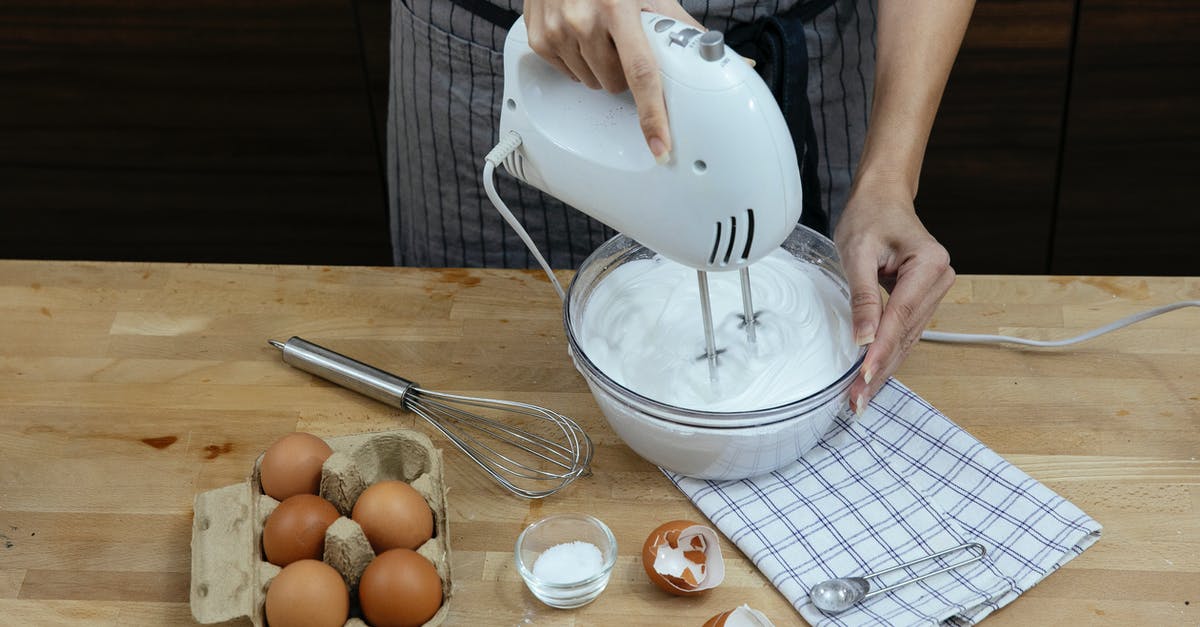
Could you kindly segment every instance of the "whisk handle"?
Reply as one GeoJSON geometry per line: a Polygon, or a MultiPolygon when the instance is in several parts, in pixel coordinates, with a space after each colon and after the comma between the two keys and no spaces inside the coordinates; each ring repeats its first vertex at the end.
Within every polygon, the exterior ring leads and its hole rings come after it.
{"type": "Polygon", "coordinates": [[[293,335],[285,344],[270,339],[269,344],[280,349],[285,363],[373,399],[396,408],[404,409],[408,392],[415,387],[415,383],[300,338],[293,335]]]}

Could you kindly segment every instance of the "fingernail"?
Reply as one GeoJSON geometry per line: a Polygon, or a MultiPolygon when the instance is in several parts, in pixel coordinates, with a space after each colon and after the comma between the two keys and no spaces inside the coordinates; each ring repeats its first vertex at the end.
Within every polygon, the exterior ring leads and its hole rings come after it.
{"type": "Polygon", "coordinates": [[[866,404],[862,395],[859,395],[856,400],[855,405],[855,412],[856,416],[861,417],[864,413],[866,408],[866,404]]]}
{"type": "Polygon", "coordinates": [[[652,137],[649,141],[649,147],[658,165],[666,165],[670,159],[670,155],[664,142],[659,137],[652,137]]]}
{"type": "Polygon", "coordinates": [[[867,368],[863,370],[864,382],[869,385],[873,376],[873,372],[871,368],[867,368]]]}
{"type": "Polygon", "coordinates": [[[862,346],[873,343],[875,340],[875,335],[873,331],[867,332],[861,332],[856,333],[855,341],[858,346],[862,346]]]}
{"type": "Polygon", "coordinates": [[[756,62],[754,59],[750,58],[744,58],[745,62],[752,68],[756,68],[756,62]]]}

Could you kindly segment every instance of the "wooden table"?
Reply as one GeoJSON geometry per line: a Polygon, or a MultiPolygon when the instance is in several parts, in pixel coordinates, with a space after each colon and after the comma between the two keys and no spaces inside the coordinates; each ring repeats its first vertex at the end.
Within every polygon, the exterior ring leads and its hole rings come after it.
{"type": "MultiPolygon", "coordinates": [[[[728,580],[703,598],[669,598],[648,584],[637,556],[646,533],[663,520],[701,516],[657,470],[626,449],[607,426],[569,360],[554,294],[538,273],[514,271],[184,265],[0,261],[0,624],[189,624],[188,592],[191,507],[195,493],[243,480],[257,454],[283,433],[299,429],[326,436],[403,427],[432,431],[404,415],[286,367],[264,340],[299,335],[409,376],[433,388],[544,404],[579,418],[598,444],[593,477],[546,501],[522,501],[494,487],[438,435],[432,439],[445,449],[454,583],[452,625],[699,625],[711,615],[745,602],[766,612],[780,625],[800,624],[800,617],[737,550],[726,542],[728,580]],[[525,523],[552,512],[592,511],[613,526],[621,554],[612,582],[598,601],[578,611],[552,611],[530,597],[512,566],[511,544],[525,523]]],[[[1101,542],[988,620],[988,624],[1198,624],[1200,611],[1200,311],[1184,309],[1069,350],[1039,351],[923,344],[916,348],[899,375],[904,382],[988,445],[1102,522],[1101,542]]],[[[1159,304],[1200,297],[1200,278],[961,277],[938,311],[936,329],[1059,337],[1159,304]]]]}

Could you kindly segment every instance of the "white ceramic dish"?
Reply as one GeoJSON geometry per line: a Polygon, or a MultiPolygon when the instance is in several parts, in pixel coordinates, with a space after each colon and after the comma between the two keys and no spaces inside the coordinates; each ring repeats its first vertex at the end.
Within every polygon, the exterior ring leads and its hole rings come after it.
{"type": "MultiPolygon", "coordinates": [[[[595,366],[583,351],[577,333],[593,289],[615,268],[634,260],[655,256],[654,252],[619,234],[600,247],[585,261],[569,287],[563,316],[572,360],[583,375],[608,422],[627,445],[645,459],[665,469],[689,476],[708,479],[739,479],[770,472],[796,460],[813,447],[830,427],[836,415],[848,408],[848,388],[860,370],[866,348],[859,348],[855,361],[847,371],[830,373],[830,384],[812,395],[775,407],[742,412],[711,412],[680,408],[642,396],[612,380],[595,366]]],[[[814,265],[840,288],[836,291],[849,301],[845,278],[832,241],[800,225],[781,246],[802,262],[814,265]]]]}

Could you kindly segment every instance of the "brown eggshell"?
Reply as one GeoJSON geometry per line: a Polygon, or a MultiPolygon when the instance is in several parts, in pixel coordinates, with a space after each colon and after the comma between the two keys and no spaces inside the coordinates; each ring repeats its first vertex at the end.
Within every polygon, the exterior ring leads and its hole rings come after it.
{"type": "Polygon", "coordinates": [[[704,623],[703,627],[775,627],[765,614],[746,605],[743,605],[737,608],[723,612],[712,617],[704,623]]]}
{"type": "Polygon", "coordinates": [[[643,566],[650,580],[661,589],[674,595],[688,595],[695,594],[719,585],[724,577],[724,566],[716,533],[710,528],[685,520],[678,520],[665,523],[654,530],[643,543],[642,558],[643,566]]]}
{"type": "Polygon", "coordinates": [[[284,436],[271,445],[264,454],[260,466],[260,479],[264,493],[278,500],[282,501],[297,494],[318,494],[323,462],[333,453],[331,447],[323,440],[311,434],[298,432],[284,436]]]}
{"type": "Polygon", "coordinates": [[[394,548],[417,549],[433,536],[433,512],[422,495],[405,482],[392,480],[375,483],[362,492],[355,503],[351,518],[361,526],[375,553],[380,553],[394,548]]]}
{"type": "Polygon", "coordinates": [[[707,620],[702,627],[724,627],[726,623],[726,620],[733,610],[728,610],[716,615],[707,620]]]}
{"type": "Polygon", "coordinates": [[[316,495],[300,494],[284,500],[266,519],[263,530],[263,548],[266,560],[281,567],[303,559],[322,559],[326,532],[329,526],[340,517],[333,504],[316,495]]]}
{"type": "Polygon", "coordinates": [[[359,583],[359,599],[363,614],[369,624],[375,627],[415,627],[423,624],[436,614],[442,603],[442,583],[433,564],[426,558],[409,549],[392,549],[377,556],[366,568],[359,583]]]}
{"type": "Polygon", "coordinates": [[[349,612],[349,593],[344,581],[334,568],[318,560],[300,560],[290,564],[278,573],[270,583],[266,595],[265,610],[270,627],[341,627],[346,622],[349,612]]]}

